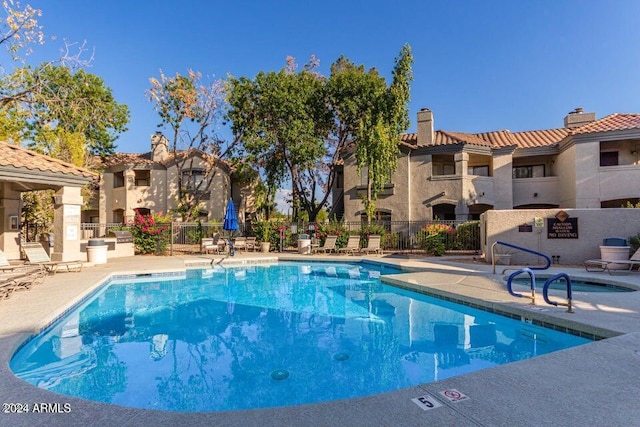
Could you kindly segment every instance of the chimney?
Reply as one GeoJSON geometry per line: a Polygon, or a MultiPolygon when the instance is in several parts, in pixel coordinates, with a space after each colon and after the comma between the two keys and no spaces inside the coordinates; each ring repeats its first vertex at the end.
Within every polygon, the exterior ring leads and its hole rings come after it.
{"type": "Polygon", "coordinates": [[[417,114],[417,146],[431,145],[433,144],[434,136],[433,115],[432,111],[427,108],[422,108],[417,114]]]}
{"type": "Polygon", "coordinates": [[[595,113],[584,113],[582,107],[578,107],[573,111],[569,112],[567,116],[565,116],[564,121],[564,128],[572,129],[580,127],[596,120],[595,113]]]}
{"type": "Polygon", "coordinates": [[[151,136],[151,160],[157,162],[161,162],[167,159],[169,153],[168,148],[168,141],[166,137],[159,131],[151,136]]]}

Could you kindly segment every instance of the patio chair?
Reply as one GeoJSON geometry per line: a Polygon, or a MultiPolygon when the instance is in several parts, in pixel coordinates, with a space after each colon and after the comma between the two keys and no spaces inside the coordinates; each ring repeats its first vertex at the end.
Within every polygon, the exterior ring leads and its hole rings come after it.
{"type": "Polygon", "coordinates": [[[243,236],[239,236],[241,237],[236,237],[233,241],[233,245],[235,250],[243,250],[246,254],[247,250],[247,238],[243,236]]]}
{"type": "Polygon", "coordinates": [[[41,266],[35,266],[23,265],[21,266],[16,266],[12,271],[0,273],[0,299],[7,299],[15,290],[28,290],[34,285],[42,283],[48,272],[41,266]]]}
{"type": "Polygon", "coordinates": [[[585,261],[584,264],[585,269],[590,272],[601,271],[607,271],[611,276],[617,273],[624,274],[633,271],[634,266],[640,266],[640,248],[627,260],[615,260],[593,259],[585,261]]]}
{"type": "Polygon", "coordinates": [[[342,253],[349,254],[353,255],[356,251],[360,250],[359,244],[360,240],[360,236],[356,235],[351,235],[348,239],[347,244],[346,246],[337,250],[338,254],[342,253]]]}
{"type": "Polygon", "coordinates": [[[372,252],[378,254],[378,253],[382,254],[381,243],[381,236],[379,235],[370,235],[368,239],[368,245],[360,250],[361,253],[367,254],[372,252]]]}
{"type": "Polygon", "coordinates": [[[224,252],[226,247],[226,242],[220,238],[220,235],[216,233],[210,238],[203,238],[201,242],[201,253],[206,254],[210,251],[219,254],[224,252]]]}
{"type": "Polygon", "coordinates": [[[25,263],[15,264],[11,264],[7,258],[5,253],[1,250],[0,251],[0,273],[7,271],[11,271],[19,268],[25,265],[23,264],[25,263]]]}
{"type": "Polygon", "coordinates": [[[62,268],[64,268],[69,272],[71,271],[80,272],[83,266],[83,262],[79,260],[75,261],[52,261],[42,245],[39,243],[24,243],[22,247],[29,264],[34,264],[42,266],[48,273],[54,274],[62,268]]]}
{"type": "Polygon", "coordinates": [[[257,249],[257,239],[254,235],[254,237],[246,237],[246,246],[247,250],[256,251],[257,249]]]}
{"type": "Polygon", "coordinates": [[[326,238],[323,246],[314,247],[313,246],[312,251],[316,253],[318,252],[329,253],[333,251],[335,252],[336,248],[337,236],[333,235],[330,235],[326,237],[326,238]]]}

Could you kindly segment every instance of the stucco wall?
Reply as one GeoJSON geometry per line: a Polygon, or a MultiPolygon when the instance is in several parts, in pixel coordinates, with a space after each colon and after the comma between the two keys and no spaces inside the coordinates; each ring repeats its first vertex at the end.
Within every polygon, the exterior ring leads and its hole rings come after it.
{"type": "MultiPolygon", "coordinates": [[[[560,255],[560,264],[582,264],[585,260],[600,258],[600,246],[605,237],[619,237],[628,238],[640,233],[640,209],[621,209],[563,209],[571,218],[577,218],[578,226],[578,239],[551,239],[547,237],[547,218],[553,218],[562,209],[519,210],[487,211],[482,217],[482,225],[485,236],[482,249],[487,261],[491,261],[491,245],[496,241],[502,241],[546,254],[550,256],[555,255],[560,255]],[[532,232],[519,232],[518,226],[525,224],[534,226],[532,232]],[[534,224],[535,217],[543,218],[543,227],[537,229],[534,224]]],[[[541,258],[511,249],[507,250],[501,248],[499,252],[511,254],[512,263],[521,264],[532,264],[543,263],[541,258]]]]}

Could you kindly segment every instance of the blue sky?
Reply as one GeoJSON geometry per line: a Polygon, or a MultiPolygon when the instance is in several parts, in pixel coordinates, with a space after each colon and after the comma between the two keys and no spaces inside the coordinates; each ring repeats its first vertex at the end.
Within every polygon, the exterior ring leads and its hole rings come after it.
{"type": "Polygon", "coordinates": [[[252,77],[260,71],[280,70],[289,54],[301,65],[313,54],[321,60],[320,71],[328,74],[329,65],[342,54],[358,64],[376,68],[389,79],[394,60],[404,43],[410,43],[414,56],[410,131],[415,131],[415,113],[424,106],[434,111],[435,129],[474,132],[507,129],[514,131],[561,127],[564,115],[579,106],[599,117],[616,112],[640,112],[640,24],[640,2],[635,0],[606,2],[589,0],[571,1],[398,1],[246,1],[142,1],[33,0],[28,3],[44,11],[40,20],[46,34],[58,37],[37,50],[30,60],[34,63],[57,56],[64,40],[87,43],[96,53],[90,72],[102,77],[120,103],[128,104],[132,115],[129,129],[117,142],[119,152],[148,152],[151,134],[157,130],[158,117],[145,96],[150,77],[159,75],[159,69],[170,75],[192,69],[217,79],[229,75],[252,77]]]}

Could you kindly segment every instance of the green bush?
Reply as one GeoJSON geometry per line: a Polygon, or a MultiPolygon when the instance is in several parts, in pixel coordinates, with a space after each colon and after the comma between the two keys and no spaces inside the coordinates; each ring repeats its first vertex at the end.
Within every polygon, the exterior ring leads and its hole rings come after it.
{"type": "Polygon", "coordinates": [[[637,235],[629,237],[629,241],[631,249],[631,252],[634,253],[639,249],[640,249],[640,233],[637,234],[637,235]]]}
{"type": "Polygon", "coordinates": [[[480,221],[475,220],[473,221],[468,221],[457,226],[455,239],[456,245],[458,249],[473,250],[480,248],[480,236],[479,227],[480,221]]]}
{"type": "Polygon", "coordinates": [[[133,223],[129,225],[133,236],[136,253],[143,254],[149,254],[164,255],[169,242],[170,219],[160,214],[142,215],[136,214],[133,223]]]}

